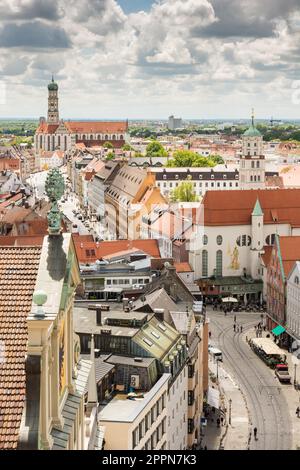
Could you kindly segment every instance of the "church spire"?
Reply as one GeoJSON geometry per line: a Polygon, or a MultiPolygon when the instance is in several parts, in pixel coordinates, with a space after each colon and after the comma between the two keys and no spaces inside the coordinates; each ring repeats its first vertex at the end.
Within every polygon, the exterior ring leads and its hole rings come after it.
{"type": "Polygon", "coordinates": [[[255,127],[254,118],[255,120],[254,108],[252,108],[252,126],[255,127]]]}

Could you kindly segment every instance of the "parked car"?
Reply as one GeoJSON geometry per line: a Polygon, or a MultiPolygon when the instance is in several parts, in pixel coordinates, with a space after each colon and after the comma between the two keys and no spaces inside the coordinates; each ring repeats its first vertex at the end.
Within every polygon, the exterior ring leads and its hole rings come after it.
{"type": "Polygon", "coordinates": [[[291,377],[289,373],[288,366],[285,364],[277,364],[275,368],[275,373],[280,382],[285,383],[290,383],[291,381],[291,377]]]}

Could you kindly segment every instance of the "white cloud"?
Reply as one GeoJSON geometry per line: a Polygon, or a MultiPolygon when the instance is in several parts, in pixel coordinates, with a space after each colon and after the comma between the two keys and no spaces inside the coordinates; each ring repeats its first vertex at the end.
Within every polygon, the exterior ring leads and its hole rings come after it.
{"type": "Polygon", "coordinates": [[[206,117],[213,112],[218,116],[227,116],[232,112],[238,116],[245,116],[255,103],[262,112],[265,105],[265,115],[275,114],[272,109],[273,101],[278,111],[282,102],[282,115],[298,116],[298,109],[286,100],[293,81],[299,77],[299,55],[300,15],[295,9],[295,0],[286,0],[284,9],[279,1],[275,0],[273,9],[266,8],[265,3],[255,0],[256,11],[250,0],[243,0],[244,11],[252,11],[251,20],[243,14],[239,16],[229,9],[230,5],[238,10],[240,3],[236,0],[227,0],[226,5],[223,0],[163,0],[153,6],[149,12],[137,12],[127,16],[115,0],[55,0],[51,3],[40,0],[39,18],[31,16],[38,0],[2,0],[0,8],[6,5],[6,15],[3,19],[2,26],[22,25],[22,30],[27,32],[29,22],[38,20],[45,30],[56,29],[65,32],[65,42],[70,44],[70,48],[61,50],[52,47],[36,50],[28,46],[15,45],[13,57],[8,47],[0,49],[0,79],[13,83],[15,93],[9,92],[6,107],[0,106],[0,115],[23,115],[29,112],[31,116],[45,114],[47,81],[53,71],[60,84],[62,115],[66,117],[163,117],[172,112],[188,117],[206,117]],[[253,37],[255,31],[255,11],[261,24],[253,37]],[[263,37],[262,24],[268,25],[268,37],[263,37]],[[30,95],[34,97],[29,108],[30,95]],[[236,103],[236,109],[230,103],[236,103]]]}

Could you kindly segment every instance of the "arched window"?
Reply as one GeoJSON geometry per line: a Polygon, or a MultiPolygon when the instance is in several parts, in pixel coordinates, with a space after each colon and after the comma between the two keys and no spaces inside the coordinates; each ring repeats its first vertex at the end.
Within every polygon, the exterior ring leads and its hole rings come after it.
{"type": "Polygon", "coordinates": [[[105,135],[105,139],[107,142],[108,138],[108,135],[105,135]]]}
{"type": "Polygon", "coordinates": [[[52,150],[55,150],[55,137],[53,134],[52,141],[52,150]]]}
{"type": "Polygon", "coordinates": [[[101,140],[101,135],[99,133],[97,136],[97,140],[101,140]]]}
{"type": "Polygon", "coordinates": [[[112,140],[116,140],[116,135],[113,135],[112,138],[112,140]]]}
{"type": "Polygon", "coordinates": [[[91,133],[90,138],[90,140],[93,140],[93,135],[91,133]]]}
{"type": "Polygon", "coordinates": [[[83,134],[82,139],[85,140],[86,138],[85,134],[84,136],[83,134]]]}
{"type": "Polygon", "coordinates": [[[50,150],[50,137],[48,134],[48,150],[50,150]]]}
{"type": "Polygon", "coordinates": [[[58,136],[58,147],[60,148],[61,143],[61,139],[59,134],[58,136]]]}
{"type": "Polygon", "coordinates": [[[218,277],[222,277],[223,271],[223,255],[221,250],[218,250],[216,254],[216,276],[218,277]]]}
{"type": "Polygon", "coordinates": [[[43,137],[41,134],[40,139],[40,148],[44,147],[43,146],[43,137]]]}
{"type": "Polygon", "coordinates": [[[203,244],[203,245],[207,245],[208,243],[208,236],[207,235],[203,235],[203,240],[202,238],[203,244]]]}
{"type": "Polygon", "coordinates": [[[275,240],[276,234],[272,234],[266,237],[266,244],[270,246],[274,245],[275,244],[275,240]]]}
{"type": "Polygon", "coordinates": [[[252,240],[250,236],[246,235],[241,235],[243,236],[239,236],[236,241],[236,244],[241,247],[244,246],[250,246],[252,240]]]}
{"type": "Polygon", "coordinates": [[[216,241],[217,241],[217,245],[222,245],[223,241],[223,239],[221,235],[218,235],[216,241]]]}
{"type": "Polygon", "coordinates": [[[67,136],[65,136],[64,139],[64,150],[67,150],[67,136]]]}
{"type": "Polygon", "coordinates": [[[203,250],[202,253],[202,275],[203,277],[207,277],[208,275],[208,254],[207,250],[203,250]]]}
{"type": "Polygon", "coordinates": [[[297,275],[294,280],[294,283],[298,285],[299,285],[299,278],[297,275]]]}
{"type": "Polygon", "coordinates": [[[120,140],[124,140],[124,136],[122,135],[120,135],[120,140]]]}

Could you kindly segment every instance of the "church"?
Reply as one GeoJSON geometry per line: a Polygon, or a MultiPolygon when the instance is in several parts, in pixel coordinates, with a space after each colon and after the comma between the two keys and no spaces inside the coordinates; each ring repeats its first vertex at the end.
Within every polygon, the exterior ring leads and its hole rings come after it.
{"type": "Polygon", "coordinates": [[[127,139],[128,125],[128,121],[65,121],[59,118],[59,108],[58,85],[53,78],[48,86],[48,114],[47,119],[41,118],[35,137],[34,143],[36,152],[40,154],[43,151],[54,151],[56,150],[67,151],[74,147],[76,143],[83,143],[86,147],[101,146],[106,142],[110,142],[114,148],[121,148],[125,143],[127,139]]]}

